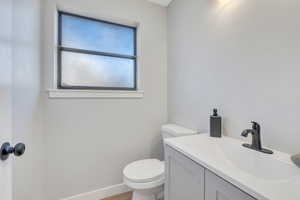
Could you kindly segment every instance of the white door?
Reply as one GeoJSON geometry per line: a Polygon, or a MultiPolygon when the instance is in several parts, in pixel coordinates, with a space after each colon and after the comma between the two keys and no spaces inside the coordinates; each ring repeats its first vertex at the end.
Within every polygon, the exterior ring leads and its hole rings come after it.
{"type": "MultiPolygon", "coordinates": [[[[0,146],[5,142],[11,142],[12,130],[12,91],[12,40],[11,42],[12,34],[12,0],[0,0],[0,146]]],[[[5,162],[0,160],[0,200],[12,200],[12,160],[8,158],[5,162]]]]}

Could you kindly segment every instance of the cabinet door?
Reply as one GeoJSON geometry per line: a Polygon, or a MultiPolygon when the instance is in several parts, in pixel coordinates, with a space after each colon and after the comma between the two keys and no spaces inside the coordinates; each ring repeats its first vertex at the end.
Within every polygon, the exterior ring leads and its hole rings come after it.
{"type": "Polygon", "coordinates": [[[205,170],[205,185],[206,183],[205,192],[205,200],[255,200],[254,198],[247,194],[242,191],[228,182],[217,176],[208,170],[205,170]]]}
{"type": "Polygon", "coordinates": [[[197,164],[196,163],[170,147],[166,145],[165,148],[166,175],[165,192],[165,200],[204,200],[204,168],[197,164]]]}

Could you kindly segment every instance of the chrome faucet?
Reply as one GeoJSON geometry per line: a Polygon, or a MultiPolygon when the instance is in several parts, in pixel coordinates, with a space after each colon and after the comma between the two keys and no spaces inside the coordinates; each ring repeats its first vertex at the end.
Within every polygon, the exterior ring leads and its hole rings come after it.
{"type": "Polygon", "coordinates": [[[248,129],[244,130],[241,134],[243,137],[247,137],[249,134],[250,132],[252,135],[252,144],[243,144],[244,147],[264,153],[271,154],[273,154],[273,151],[266,149],[262,148],[261,139],[261,130],[260,125],[256,122],[252,121],[252,129],[248,129]]]}

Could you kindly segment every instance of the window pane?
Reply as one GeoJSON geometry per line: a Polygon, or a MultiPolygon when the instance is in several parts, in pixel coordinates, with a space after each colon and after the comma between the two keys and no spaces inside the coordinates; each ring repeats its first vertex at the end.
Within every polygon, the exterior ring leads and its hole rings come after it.
{"type": "Polygon", "coordinates": [[[92,20],[73,16],[62,14],[61,18],[62,22],[62,37],[62,46],[66,47],[83,49],[88,50],[119,54],[134,56],[135,54],[134,39],[135,41],[135,29],[133,28],[92,20]]]}
{"type": "Polygon", "coordinates": [[[93,55],[62,51],[62,64],[61,68],[62,72],[61,83],[63,87],[73,86],[92,87],[106,87],[129,88],[134,88],[134,81],[135,61],[131,59],[119,58],[104,56],[93,55]]]}

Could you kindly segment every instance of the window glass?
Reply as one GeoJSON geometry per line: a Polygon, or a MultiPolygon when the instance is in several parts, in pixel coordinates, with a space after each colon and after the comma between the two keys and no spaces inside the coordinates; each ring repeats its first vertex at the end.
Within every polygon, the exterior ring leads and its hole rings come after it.
{"type": "Polygon", "coordinates": [[[134,42],[135,38],[134,29],[132,28],[122,26],[88,19],[67,15],[62,15],[62,42],[62,46],[66,47],[96,51],[127,55],[134,56],[134,42]]]}
{"type": "Polygon", "coordinates": [[[58,87],[62,89],[90,89],[133,90],[137,90],[136,77],[136,35],[136,28],[88,18],[66,13],[60,12],[59,17],[60,22],[59,25],[58,69],[58,87]]]}
{"type": "Polygon", "coordinates": [[[71,52],[62,51],[62,86],[68,86],[103,87],[130,88],[134,87],[134,61],[131,59],[117,58],[113,57],[83,54],[71,52]]]}

